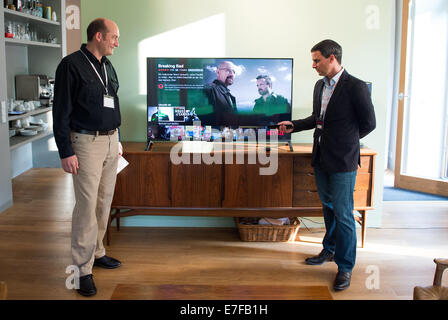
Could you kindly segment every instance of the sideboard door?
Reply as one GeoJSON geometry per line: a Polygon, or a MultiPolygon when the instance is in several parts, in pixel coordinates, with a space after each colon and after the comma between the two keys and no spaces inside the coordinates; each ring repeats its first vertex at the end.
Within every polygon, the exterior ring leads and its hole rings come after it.
{"type": "Polygon", "coordinates": [[[276,173],[272,175],[260,175],[261,164],[229,164],[225,165],[225,184],[223,207],[255,208],[266,207],[292,207],[292,175],[293,157],[278,157],[278,168],[276,173]]]}
{"type": "Polygon", "coordinates": [[[170,159],[169,154],[148,154],[142,155],[138,153],[126,153],[122,156],[130,163],[117,175],[117,179],[113,201],[113,206],[126,206],[130,207],[134,206],[151,207],[171,207],[170,192],[170,184],[169,175],[170,159]]]}

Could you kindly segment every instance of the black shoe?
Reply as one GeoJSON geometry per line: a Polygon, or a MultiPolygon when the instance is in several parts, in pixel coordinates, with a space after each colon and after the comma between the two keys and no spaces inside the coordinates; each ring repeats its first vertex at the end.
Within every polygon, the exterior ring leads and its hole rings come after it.
{"type": "Polygon", "coordinates": [[[113,258],[109,257],[105,255],[105,256],[102,257],[94,260],[94,266],[97,266],[108,269],[112,269],[117,268],[121,266],[121,262],[113,258]]]}
{"type": "Polygon", "coordinates": [[[94,283],[92,274],[88,274],[90,275],[83,276],[79,278],[79,289],[77,289],[77,292],[82,295],[88,297],[95,295],[97,292],[97,290],[94,283]]]}
{"type": "Polygon", "coordinates": [[[325,249],[323,249],[319,254],[319,255],[308,258],[305,260],[306,264],[311,265],[320,265],[327,261],[333,261],[334,259],[334,254],[333,254],[325,249]]]}
{"type": "Polygon", "coordinates": [[[339,291],[341,291],[347,289],[350,285],[351,277],[352,273],[350,272],[342,272],[338,271],[334,283],[334,290],[339,291]]]}

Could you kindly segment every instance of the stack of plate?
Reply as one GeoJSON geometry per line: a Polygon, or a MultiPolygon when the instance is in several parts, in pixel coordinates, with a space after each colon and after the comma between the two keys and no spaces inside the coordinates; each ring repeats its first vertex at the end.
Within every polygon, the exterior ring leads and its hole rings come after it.
{"type": "Polygon", "coordinates": [[[31,125],[29,126],[24,128],[24,129],[29,130],[33,130],[38,132],[43,131],[43,127],[39,125],[31,125]]]}

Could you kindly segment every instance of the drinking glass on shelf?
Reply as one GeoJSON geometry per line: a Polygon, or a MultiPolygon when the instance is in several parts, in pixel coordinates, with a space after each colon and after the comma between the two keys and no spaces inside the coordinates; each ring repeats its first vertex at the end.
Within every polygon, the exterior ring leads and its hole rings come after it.
{"type": "Polygon", "coordinates": [[[39,10],[35,5],[35,3],[32,7],[32,15],[37,16],[39,16],[39,10]]]}
{"type": "Polygon", "coordinates": [[[31,40],[31,37],[30,26],[28,22],[25,26],[24,31],[24,40],[31,40]]]}
{"type": "Polygon", "coordinates": [[[53,34],[49,33],[48,32],[47,39],[47,43],[55,43],[54,40],[55,42],[55,38],[53,34]]]}
{"type": "Polygon", "coordinates": [[[18,23],[17,26],[18,30],[17,28],[18,34],[18,39],[23,40],[25,39],[25,28],[23,24],[18,23]]]}
{"type": "Polygon", "coordinates": [[[11,33],[13,34],[13,38],[16,39],[17,39],[17,26],[15,22],[11,22],[11,33]]]}
{"type": "Polygon", "coordinates": [[[38,41],[37,31],[36,30],[32,30],[31,33],[31,41],[38,41]]]}
{"type": "Polygon", "coordinates": [[[14,101],[15,100],[11,98],[11,99],[8,100],[8,110],[9,112],[13,112],[15,107],[14,101]]]}
{"type": "Polygon", "coordinates": [[[14,34],[13,38],[16,39],[20,39],[19,30],[18,24],[15,22],[13,22],[13,30],[12,28],[13,32],[13,36],[14,34]]]}
{"type": "Polygon", "coordinates": [[[31,1],[29,0],[24,0],[23,3],[23,7],[22,12],[26,14],[31,14],[31,10],[30,6],[31,1]]]}

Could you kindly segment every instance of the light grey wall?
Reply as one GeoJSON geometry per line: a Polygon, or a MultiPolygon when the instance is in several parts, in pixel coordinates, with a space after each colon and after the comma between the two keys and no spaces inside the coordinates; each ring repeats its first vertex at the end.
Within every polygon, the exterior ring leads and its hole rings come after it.
{"type": "MultiPolygon", "coordinates": [[[[8,122],[0,122],[0,198],[0,213],[10,206],[12,205],[11,170],[9,148],[8,122]]],[[[6,67],[4,62],[5,60],[5,47],[4,42],[0,41],[0,108],[2,103],[6,103],[6,67]]],[[[3,14],[0,14],[0,34],[4,35],[4,27],[3,14]]],[[[2,120],[0,114],[0,121],[2,120]]]]}
{"type": "MultiPolygon", "coordinates": [[[[12,197],[11,174],[10,157],[9,150],[9,146],[8,123],[0,123],[0,150],[4,150],[0,154],[0,213],[10,206],[12,205],[12,197]]],[[[0,101],[6,100],[1,96],[0,101]]]]}
{"type": "Polygon", "coordinates": [[[10,151],[11,163],[11,177],[14,178],[23,173],[27,171],[33,167],[32,152],[32,144],[29,143],[10,151]]]}

